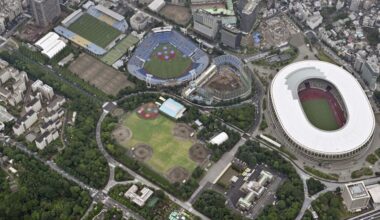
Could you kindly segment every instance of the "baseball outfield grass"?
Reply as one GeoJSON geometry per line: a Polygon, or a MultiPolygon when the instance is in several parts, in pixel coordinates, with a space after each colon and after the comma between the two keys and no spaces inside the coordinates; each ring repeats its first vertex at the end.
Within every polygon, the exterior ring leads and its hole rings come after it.
{"type": "Polygon", "coordinates": [[[153,75],[157,77],[162,79],[166,79],[175,78],[181,76],[186,73],[189,68],[191,67],[192,61],[189,57],[183,57],[183,53],[176,48],[170,44],[160,44],[153,52],[151,56],[149,61],[145,62],[144,69],[153,75]],[[168,60],[164,60],[160,59],[157,55],[158,52],[164,52],[164,47],[167,47],[167,51],[169,52],[173,50],[175,54],[175,57],[168,60]]]}
{"type": "Polygon", "coordinates": [[[332,111],[327,100],[323,99],[315,99],[313,100],[303,101],[302,104],[303,109],[309,121],[316,127],[323,130],[330,131],[338,129],[339,127],[332,111]]]}
{"type": "Polygon", "coordinates": [[[157,172],[163,175],[171,168],[177,166],[181,166],[187,169],[190,173],[196,168],[196,163],[189,158],[189,150],[193,143],[189,140],[184,140],[176,138],[172,135],[172,130],[176,123],[161,115],[155,119],[146,120],[142,119],[134,112],[124,118],[123,124],[132,131],[132,137],[122,146],[130,148],[140,143],[144,143],[151,146],[153,150],[153,156],[145,162],[157,172]]]}

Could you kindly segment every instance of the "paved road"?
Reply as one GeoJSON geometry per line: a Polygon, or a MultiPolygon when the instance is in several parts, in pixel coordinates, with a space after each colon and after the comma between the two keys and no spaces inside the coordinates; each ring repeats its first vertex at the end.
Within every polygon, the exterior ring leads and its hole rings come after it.
{"type": "Polygon", "coordinates": [[[101,125],[105,117],[107,116],[108,112],[104,111],[103,112],[101,116],[98,121],[96,129],[96,139],[99,149],[108,162],[108,164],[111,164],[116,167],[117,166],[128,172],[130,174],[138,181],[151,188],[155,190],[161,190],[165,192],[165,193],[169,198],[171,200],[178,205],[185,209],[191,213],[200,217],[203,219],[209,219],[201,213],[194,209],[190,203],[181,201],[175,197],[163,190],[158,186],[152,183],[132,170],[117,161],[110,155],[108,153],[105,149],[101,140],[101,125]]]}
{"type": "Polygon", "coordinates": [[[228,152],[223,155],[222,158],[209,169],[206,174],[199,183],[199,187],[194,192],[188,201],[188,203],[193,203],[198,195],[206,185],[208,183],[215,183],[215,182],[219,177],[225,169],[231,162],[239,148],[241,146],[247,141],[243,138],[241,138],[239,142],[228,152]]]}
{"type": "Polygon", "coordinates": [[[244,62],[247,63],[252,62],[263,59],[269,55],[270,54],[269,50],[268,52],[264,52],[250,56],[251,57],[244,58],[244,62]]]}
{"type": "Polygon", "coordinates": [[[360,215],[349,219],[350,220],[376,220],[380,219],[380,210],[378,207],[377,209],[375,208],[376,209],[371,211],[360,215]]]}
{"type": "Polygon", "coordinates": [[[81,220],[82,220],[86,219],[89,214],[94,207],[96,203],[93,201],[86,211],[85,213],[81,218],[81,220]]]}

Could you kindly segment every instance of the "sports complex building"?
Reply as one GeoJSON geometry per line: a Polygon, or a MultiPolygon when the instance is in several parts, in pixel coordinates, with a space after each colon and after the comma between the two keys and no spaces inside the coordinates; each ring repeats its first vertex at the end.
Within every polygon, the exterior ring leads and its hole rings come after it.
{"type": "Polygon", "coordinates": [[[271,83],[269,94],[270,105],[270,109],[274,119],[276,128],[280,129],[287,142],[297,150],[312,159],[321,160],[341,160],[357,156],[366,150],[372,141],[375,127],[375,118],[370,104],[363,90],[357,80],[349,73],[342,68],[326,62],[318,61],[301,61],[289,65],[280,70],[271,83]]]}
{"type": "Polygon", "coordinates": [[[207,54],[196,46],[193,42],[175,30],[170,26],[164,27],[154,28],[141,42],[136,48],[127,65],[128,71],[139,79],[147,82],[148,85],[156,85],[169,86],[178,85],[188,81],[193,80],[205,70],[209,63],[209,58],[207,54]]]}
{"type": "Polygon", "coordinates": [[[80,9],[76,10],[63,20],[60,25],[54,28],[55,32],[97,56],[103,55],[120,41],[125,36],[124,32],[128,29],[128,24],[123,16],[101,5],[92,6],[88,7],[87,11],[83,11],[80,9]]]}

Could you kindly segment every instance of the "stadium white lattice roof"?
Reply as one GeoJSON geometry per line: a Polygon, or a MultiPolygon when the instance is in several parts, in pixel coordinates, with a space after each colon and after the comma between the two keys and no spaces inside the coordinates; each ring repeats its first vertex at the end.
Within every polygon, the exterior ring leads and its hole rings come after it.
{"type": "Polygon", "coordinates": [[[62,40],[60,39],[59,35],[53,32],[50,32],[47,34],[34,44],[42,49],[41,53],[46,55],[47,57],[51,58],[53,57],[66,47],[66,43],[62,40]]]}
{"type": "Polygon", "coordinates": [[[363,90],[357,80],[349,73],[340,67],[326,62],[318,61],[301,61],[287,66],[280,70],[273,80],[271,86],[271,99],[274,110],[283,129],[292,140],[299,145],[314,152],[328,154],[341,154],[350,152],[360,147],[370,139],[373,133],[375,125],[374,115],[370,104],[363,90]],[[347,122],[342,128],[332,131],[324,131],[315,127],[310,123],[301,106],[298,95],[298,86],[304,81],[312,78],[326,80],[335,86],[339,92],[344,102],[347,113],[347,122]]]}

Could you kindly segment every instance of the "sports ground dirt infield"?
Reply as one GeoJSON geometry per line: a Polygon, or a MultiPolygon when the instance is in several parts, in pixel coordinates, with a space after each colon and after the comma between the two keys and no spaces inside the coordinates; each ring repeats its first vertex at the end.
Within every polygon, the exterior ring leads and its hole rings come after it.
{"type": "Polygon", "coordinates": [[[176,123],[172,131],[173,136],[178,138],[187,139],[191,139],[191,135],[194,131],[195,130],[188,125],[183,123],[176,123]]]}
{"type": "Polygon", "coordinates": [[[178,167],[174,167],[169,170],[168,171],[166,175],[166,176],[170,182],[175,183],[175,182],[179,182],[179,183],[183,181],[188,179],[190,175],[189,171],[183,167],[177,166],[178,167]]]}
{"type": "Polygon", "coordinates": [[[138,144],[134,146],[132,152],[135,158],[140,161],[145,161],[151,158],[153,154],[153,148],[146,144],[138,144]]]}
{"type": "MultiPolygon", "coordinates": [[[[193,138],[178,138],[173,135],[173,130],[177,125],[177,123],[170,119],[159,114],[158,117],[147,120],[139,116],[137,110],[127,113],[121,117],[119,126],[130,129],[131,137],[125,141],[116,140],[120,145],[130,150],[137,160],[142,161],[152,169],[172,182],[181,181],[189,177],[189,176],[198,164],[189,155],[189,150],[197,141],[193,138]]],[[[180,125],[181,129],[186,127],[183,131],[190,137],[187,125],[180,125]]],[[[114,132],[120,130],[118,127],[114,132]]]]}
{"type": "Polygon", "coordinates": [[[151,102],[149,103],[144,104],[141,106],[136,110],[138,115],[143,119],[154,119],[158,117],[159,115],[159,109],[155,103],[151,102]]]}
{"type": "Polygon", "coordinates": [[[159,14],[163,16],[168,19],[172,20],[176,23],[181,25],[185,25],[189,23],[191,19],[191,12],[189,9],[189,8],[183,6],[171,5],[167,4],[160,10],[159,14]]]}
{"type": "Polygon", "coordinates": [[[124,73],[120,72],[98,60],[90,55],[83,53],[69,65],[69,70],[85,81],[101,90],[106,94],[116,96],[119,92],[121,90],[127,87],[133,88],[134,86],[133,82],[128,81],[127,77],[124,73]]]}
{"type": "Polygon", "coordinates": [[[199,164],[203,163],[207,157],[208,157],[209,153],[208,149],[202,144],[200,143],[195,143],[189,150],[189,156],[191,159],[199,164]]]}
{"type": "Polygon", "coordinates": [[[112,136],[118,143],[122,143],[129,140],[131,138],[132,134],[129,128],[128,128],[124,126],[119,126],[112,132],[112,136]]]}
{"type": "Polygon", "coordinates": [[[227,92],[235,90],[240,88],[243,86],[242,81],[239,77],[230,66],[224,65],[225,66],[220,66],[218,69],[218,73],[213,76],[205,85],[207,88],[221,92],[227,92]]]}

